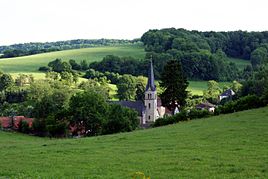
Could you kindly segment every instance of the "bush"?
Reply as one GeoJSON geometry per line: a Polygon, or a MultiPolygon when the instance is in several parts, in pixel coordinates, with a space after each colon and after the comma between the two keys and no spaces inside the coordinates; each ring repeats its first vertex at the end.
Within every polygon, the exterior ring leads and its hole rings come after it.
{"type": "Polygon", "coordinates": [[[46,120],[46,128],[50,137],[62,137],[66,136],[68,126],[66,122],[64,121],[57,120],[53,117],[55,116],[49,116],[46,120]]]}
{"type": "Polygon", "coordinates": [[[51,67],[43,66],[41,68],[40,66],[38,70],[43,72],[47,72],[51,71],[51,67]]]}
{"type": "Polygon", "coordinates": [[[44,119],[34,119],[32,126],[33,131],[35,135],[40,136],[46,136],[47,132],[46,127],[46,123],[44,119]]]}
{"type": "Polygon", "coordinates": [[[24,133],[28,134],[29,132],[30,134],[30,130],[29,123],[27,121],[23,120],[22,119],[19,123],[18,131],[24,133]]]}
{"type": "Polygon", "coordinates": [[[262,107],[266,105],[265,100],[262,99],[255,95],[247,95],[249,96],[242,97],[239,99],[235,101],[227,102],[225,105],[221,106],[218,107],[215,112],[216,115],[221,114],[233,113],[234,112],[246,110],[256,108],[262,107]]]}
{"type": "Polygon", "coordinates": [[[207,110],[200,110],[195,109],[191,110],[188,114],[188,117],[191,119],[205,118],[206,117],[212,116],[212,113],[207,110]]]}

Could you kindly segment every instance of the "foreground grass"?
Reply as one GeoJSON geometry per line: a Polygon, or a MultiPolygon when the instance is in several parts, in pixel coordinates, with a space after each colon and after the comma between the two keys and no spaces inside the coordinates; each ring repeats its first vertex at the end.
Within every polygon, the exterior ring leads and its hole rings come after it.
{"type": "Polygon", "coordinates": [[[112,46],[100,47],[88,48],[68,50],[54,52],[38,54],[34,55],[21,57],[11,58],[0,59],[0,70],[9,73],[29,73],[29,72],[33,73],[38,72],[38,68],[41,66],[45,66],[51,61],[55,60],[56,58],[60,58],[65,61],[70,61],[68,60],[73,59],[79,62],[85,60],[90,63],[96,61],[100,61],[107,55],[127,56],[131,56],[139,59],[143,59],[145,55],[144,47],[137,45],[128,45],[126,46],[112,46]]]}
{"type": "Polygon", "coordinates": [[[137,171],[144,172],[146,176],[153,178],[268,178],[268,107],[265,108],[236,113],[229,115],[224,115],[157,128],[113,135],[88,138],[74,139],[53,139],[33,137],[24,135],[4,132],[0,132],[0,176],[6,177],[37,178],[123,178],[130,178],[133,173],[137,171]]]}

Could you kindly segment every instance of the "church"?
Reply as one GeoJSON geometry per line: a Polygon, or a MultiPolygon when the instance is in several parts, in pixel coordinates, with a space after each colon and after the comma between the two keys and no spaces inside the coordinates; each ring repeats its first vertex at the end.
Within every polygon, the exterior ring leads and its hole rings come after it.
{"type": "Polygon", "coordinates": [[[166,114],[171,114],[171,112],[166,109],[166,108],[162,106],[161,101],[161,100],[157,95],[157,89],[155,84],[154,75],[153,64],[151,59],[148,70],[148,79],[146,87],[145,94],[144,102],[142,101],[119,101],[115,102],[116,104],[136,110],[138,113],[139,118],[141,127],[146,127],[155,122],[159,117],[163,117],[166,114]]]}

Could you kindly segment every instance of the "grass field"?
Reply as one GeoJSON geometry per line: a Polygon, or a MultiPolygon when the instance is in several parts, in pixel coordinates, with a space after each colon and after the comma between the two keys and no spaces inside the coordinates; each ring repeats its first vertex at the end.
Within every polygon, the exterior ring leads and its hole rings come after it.
{"type": "Polygon", "coordinates": [[[99,61],[103,59],[107,55],[127,56],[131,56],[142,59],[145,55],[145,52],[142,46],[134,45],[130,45],[128,46],[114,46],[100,47],[88,48],[69,50],[45,53],[28,56],[4,59],[0,59],[0,69],[5,72],[12,73],[20,73],[31,72],[33,73],[38,72],[38,68],[41,66],[45,66],[51,61],[57,58],[61,58],[62,60],[67,61],[73,59],[79,62],[85,60],[90,63],[90,62],[99,61]]]}
{"type": "Polygon", "coordinates": [[[33,137],[25,135],[0,131],[0,177],[7,178],[115,178],[130,178],[133,173],[139,171],[152,178],[255,178],[268,178],[268,107],[264,108],[240,112],[187,122],[183,122],[175,125],[145,130],[139,130],[134,132],[88,138],[72,139],[53,139],[33,137]]]}
{"type": "Polygon", "coordinates": [[[250,65],[250,60],[246,60],[234,58],[228,58],[230,61],[235,63],[238,68],[238,69],[242,70],[248,65],[250,65]]]}
{"type": "MultiPolygon", "coordinates": [[[[189,81],[189,86],[187,90],[191,92],[194,95],[203,95],[203,91],[206,90],[207,90],[208,86],[207,85],[207,81],[189,81]]],[[[226,84],[227,86],[231,84],[231,82],[219,82],[220,87],[223,88],[226,84]]]]}

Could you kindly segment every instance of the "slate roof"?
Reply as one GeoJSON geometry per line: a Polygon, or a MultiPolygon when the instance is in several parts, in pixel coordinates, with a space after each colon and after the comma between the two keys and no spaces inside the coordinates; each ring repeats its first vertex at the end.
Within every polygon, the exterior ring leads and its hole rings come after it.
{"type": "Polygon", "coordinates": [[[229,96],[230,97],[234,95],[235,94],[233,90],[231,89],[229,89],[225,91],[219,96],[229,96]]]}
{"type": "Polygon", "coordinates": [[[150,88],[153,92],[154,90],[155,92],[156,88],[154,81],[154,74],[152,60],[150,62],[149,72],[148,70],[148,81],[146,87],[146,91],[150,88]]]}
{"type": "Polygon", "coordinates": [[[110,103],[114,104],[118,104],[124,107],[127,107],[133,109],[137,111],[139,116],[143,116],[142,115],[145,111],[145,107],[142,101],[110,101],[110,103]]]}

